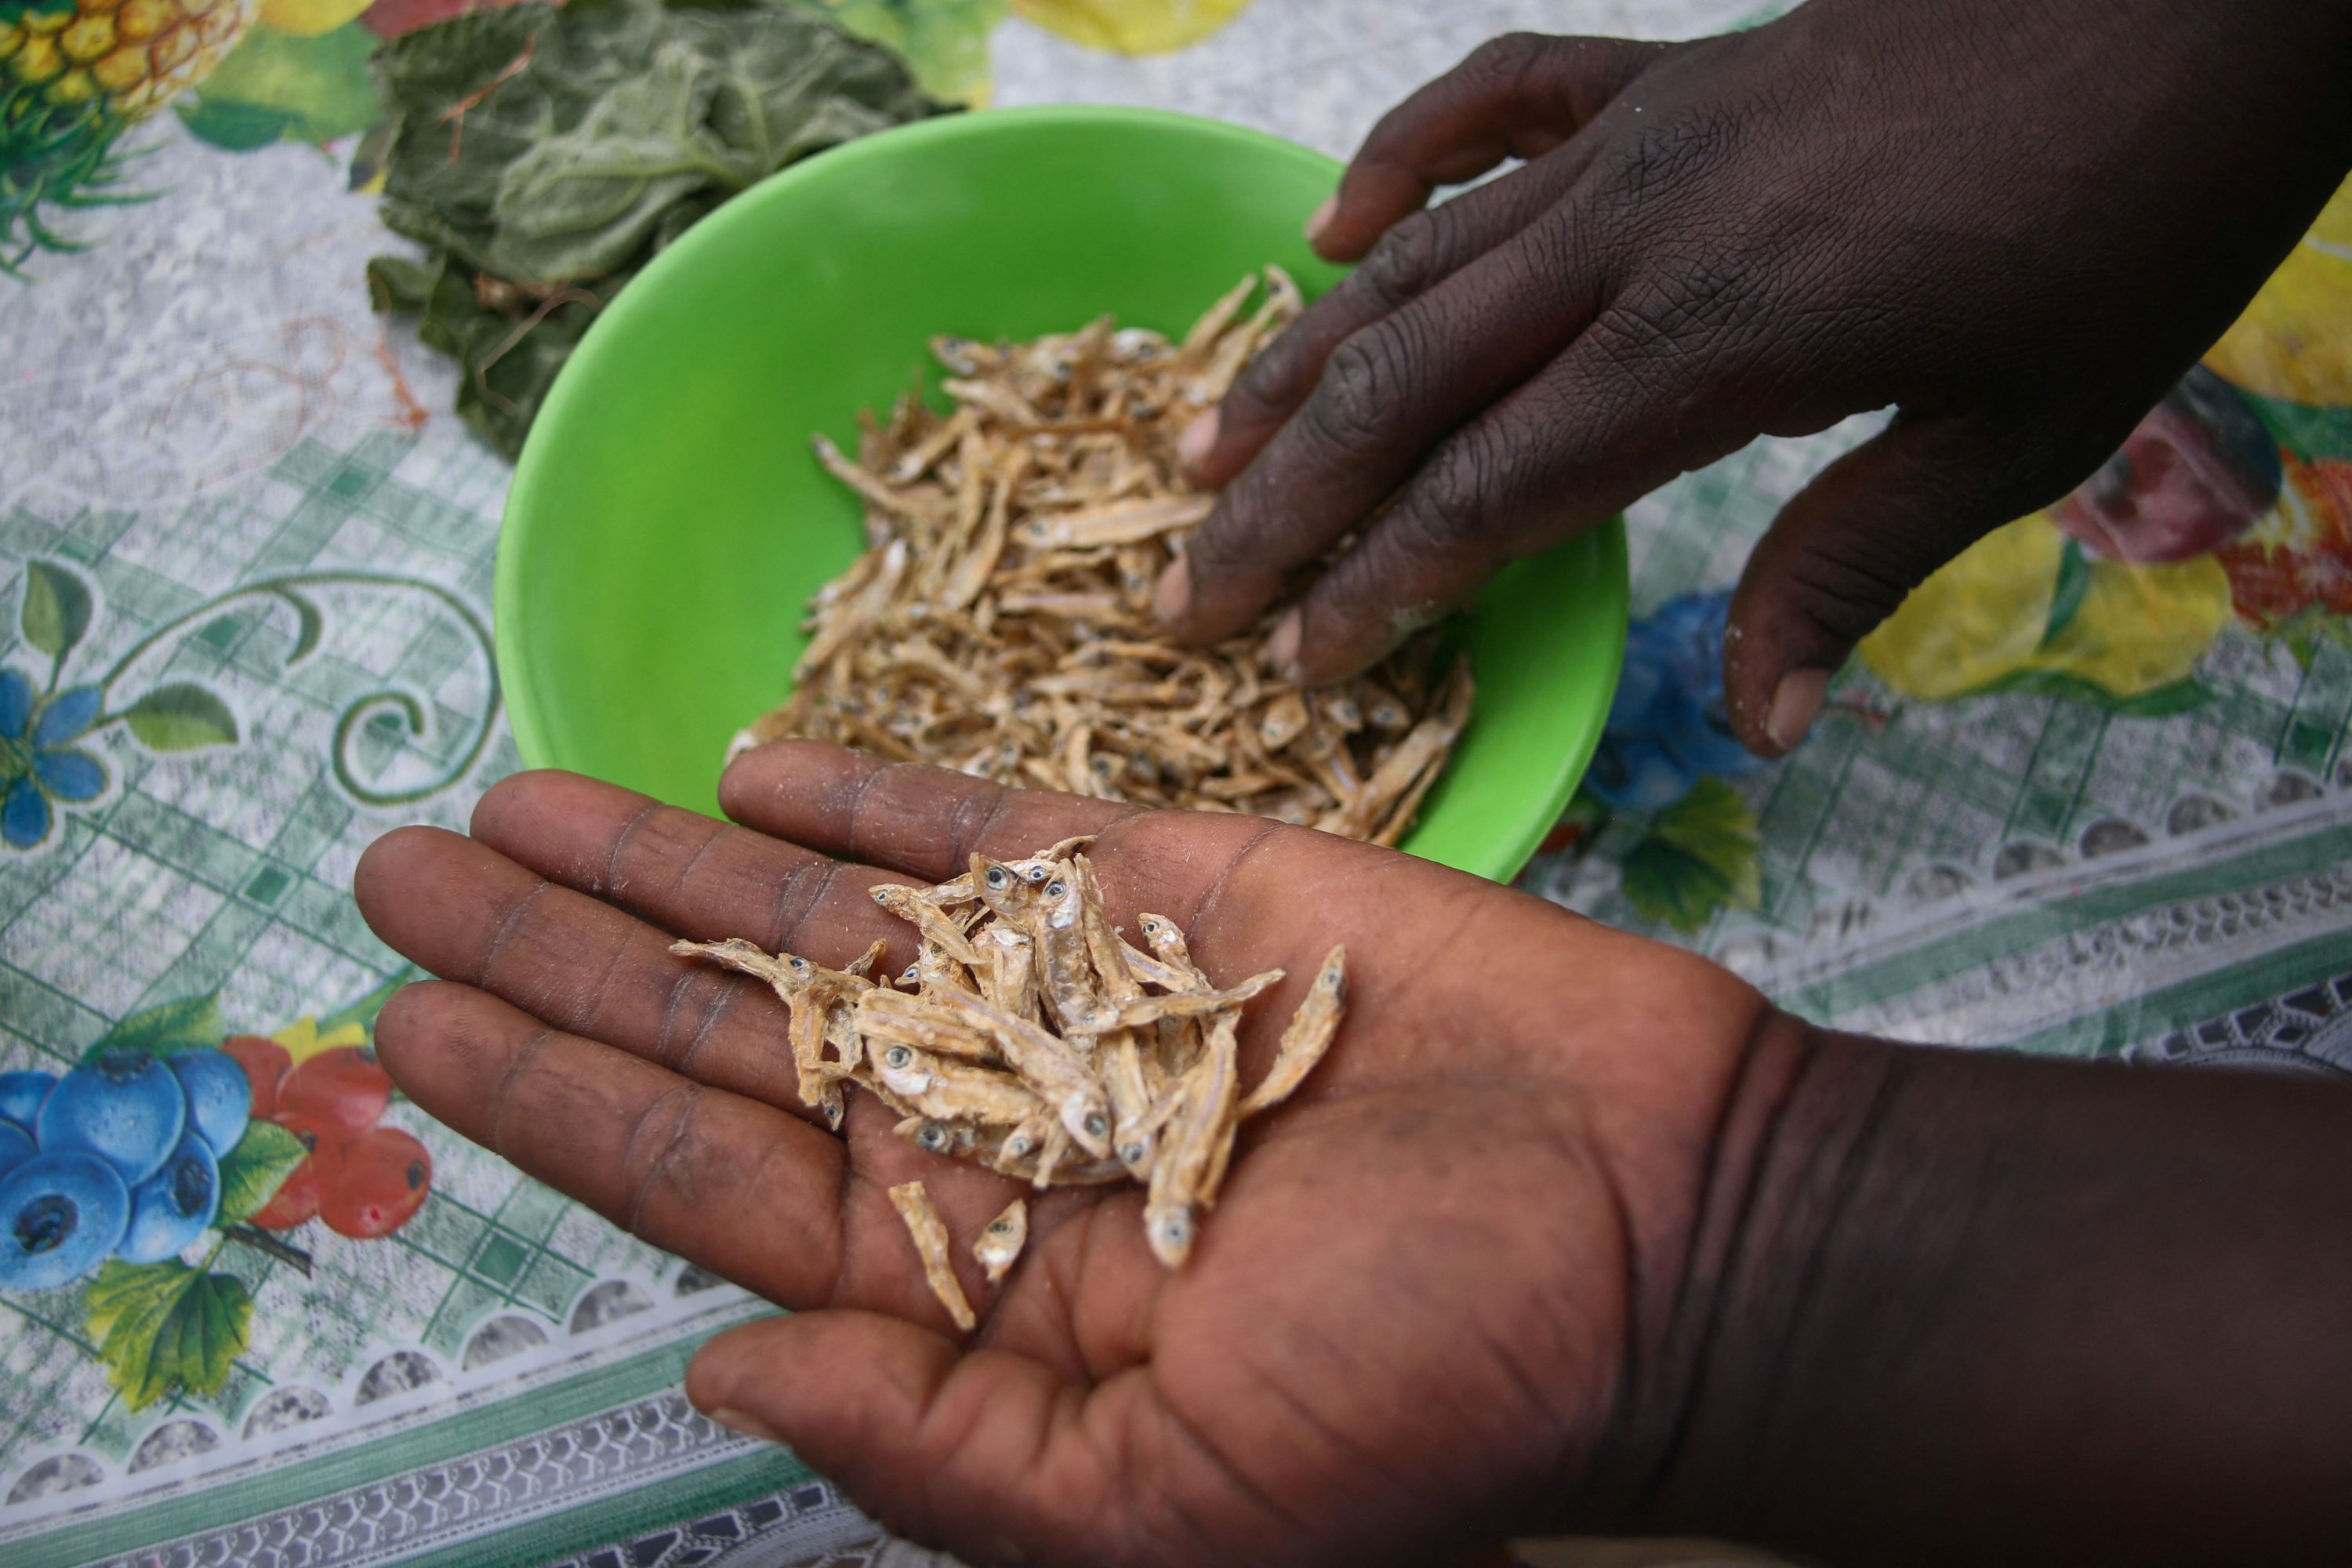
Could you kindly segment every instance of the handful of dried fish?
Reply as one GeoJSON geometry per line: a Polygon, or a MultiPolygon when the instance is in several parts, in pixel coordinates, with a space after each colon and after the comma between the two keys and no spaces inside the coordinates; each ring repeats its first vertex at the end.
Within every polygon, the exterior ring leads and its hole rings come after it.
{"type": "Polygon", "coordinates": [[[1391,846],[1404,834],[1465,722],[1473,690],[1465,660],[1437,672],[1433,633],[1419,633],[1364,677],[1310,691],[1267,675],[1258,631],[1202,649],[1180,648],[1160,637],[1150,604],[1156,581],[1213,505],[1179,474],[1176,437],[1193,415],[1217,403],[1248,359],[1299,313],[1299,291],[1272,267],[1255,310],[1258,279],[1245,277],[1177,342],[1102,318],[1081,331],[1010,346],[935,338],[954,412],[941,415],[910,395],[880,425],[869,418],[855,461],[818,437],[820,460],[865,502],[869,549],[813,599],[791,699],[738,736],[736,750],[790,735],[824,740],[994,779],[1158,806],[1253,813],[1391,846]]]}
{"type": "MultiPolygon", "coordinates": [[[[1344,1010],[1345,948],[1334,946],[1285,1032],[1265,1079],[1245,1096],[1238,1085],[1237,1031],[1246,1002],[1283,978],[1276,969],[1221,989],[1193,963],[1181,931],[1164,915],[1139,916],[1139,948],[1110,923],[1081,837],[1008,864],[973,854],[968,872],[935,887],[876,886],[875,900],[911,924],[919,939],[916,958],[897,977],[871,973],[885,943],[839,972],[737,939],[671,948],[765,979],[786,1003],[802,1098],[837,1128],[845,1113],[842,1086],[856,1083],[901,1115],[896,1131],[928,1152],[973,1160],[1039,1187],[1133,1180],[1147,1186],[1146,1239],[1165,1267],[1180,1268],[1191,1249],[1200,1215],[1215,1204],[1240,1121],[1290,1096],[1328,1048],[1344,1010]]],[[[971,1313],[949,1266],[949,1234],[919,1182],[893,1188],[935,1292],[967,1328],[971,1313]]],[[[1012,1267],[1026,1237],[1026,1206],[1016,1200],[972,1244],[992,1282],[1012,1267]]]]}

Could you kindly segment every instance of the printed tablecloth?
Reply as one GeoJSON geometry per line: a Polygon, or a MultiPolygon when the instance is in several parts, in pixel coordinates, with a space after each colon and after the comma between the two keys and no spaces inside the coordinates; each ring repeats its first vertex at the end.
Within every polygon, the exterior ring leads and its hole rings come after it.
{"type": "MultiPolygon", "coordinates": [[[[677,1392],[691,1348],[760,1304],[615,1230],[375,1090],[361,1047],[402,967],[356,916],[348,880],[364,845],[398,822],[461,826],[475,797],[520,762],[501,719],[488,605],[507,467],[451,416],[455,371],[368,310],[362,266],[394,242],[364,190],[370,47],[465,0],[0,0],[0,255],[22,278],[0,280],[0,1073],[115,1064],[86,1102],[0,1078],[0,1143],[17,1093],[45,1147],[108,1137],[184,1055],[219,1051],[285,1098],[273,1134],[223,1122],[211,1155],[219,1210],[177,1253],[95,1262],[67,1280],[0,1285],[0,1553],[9,1563],[912,1563],[818,1477],[703,1422],[677,1392]]],[[[2097,481],[1969,551],[1866,646],[1800,752],[1764,767],[1726,743],[1716,677],[1723,590],[1777,505],[1873,421],[1807,441],[1766,441],[1671,486],[1633,510],[1634,627],[1626,686],[1590,783],[1522,883],[1601,918],[1698,946],[1811,1018],[1925,1041],[2337,1072],[2352,1060],[2352,197],[2341,197],[2251,312],[2097,481]]],[[[1007,103],[1076,99],[1152,104],[1249,122],[1343,155],[1379,110],[1490,34],[1517,26],[1675,37],[1751,20],[1751,5],[1682,0],[1416,6],[1395,0],[1107,3],[824,0],[847,25],[907,50],[937,92],[1007,103]]],[[[15,1192],[0,1226],[56,1226],[57,1182],[15,1192]]]]}

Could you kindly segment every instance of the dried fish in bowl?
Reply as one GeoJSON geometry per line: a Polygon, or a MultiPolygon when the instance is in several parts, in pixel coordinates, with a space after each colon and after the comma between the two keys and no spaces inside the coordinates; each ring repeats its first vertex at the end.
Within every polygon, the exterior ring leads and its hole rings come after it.
{"type": "Polygon", "coordinates": [[[1274,268],[1230,290],[1178,342],[1102,318],[1077,331],[995,346],[948,336],[932,341],[953,410],[941,414],[910,395],[883,422],[868,418],[855,458],[817,437],[819,460],[865,503],[869,549],[812,599],[790,699],[737,737],[736,749],[789,736],[824,740],[1014,784],[1160,806],[1259,814],[1391,846],[1404,835],[1464,728],[1473,695],[1466,660],[1438,670],[1435,633],[1419,633],[1363,677],[1309,691],[1268,674],[1260,627],[1204,649],[1181,648],[1162,638],[1150,605],[1155,584],[1213,505],[1179,473],[1177,436],[1302,309],[1296,284],[1274,268]]]}
{"type": "MultiPolygon", "coordinates": [[[[909,924],[918,954],[894,979],[871,973],[884,943],[840,972],[788,953],[771,955],[745,940],[675,943],[671,949],[764,979],[788,1005],[788,1033],[804,1102],[840,1126],[845,1085],[869,1091],[901,1118],[894,1130],[923,1150],[985,1164],[1035,1187],[1132,1182],[1146,1187],[1145,1238],[1165,1267],[1181,1268],[1223,1183],[1239,1123],[1295,1093],[1332,1044],[1346,1006],[1346,949],[1334,946],[1283,1035],[1266,1076],[1245,1094],[1239,1081],[1238,1030],[1247,1003],[1284,977],[1276,969],[1221,986],[1195,964],[1182,932],[1166,915],[1139,915],[1140,948],[1109,922],[1084,837],[1009,863],[973,854],[966,873],[930,889],[885,885],[871,889],[877,903],[909,924]]],[[[961,1327],[971,1327],[971,1310],[953,1273],[949,1231],[919,1181],[891,1188],[932,1289],[961,1327]]],[[[1013,1267],[1027,1239],[1027,1206],[1016,1199],[971,1245],[992,1284],[1013,1267]]]]}

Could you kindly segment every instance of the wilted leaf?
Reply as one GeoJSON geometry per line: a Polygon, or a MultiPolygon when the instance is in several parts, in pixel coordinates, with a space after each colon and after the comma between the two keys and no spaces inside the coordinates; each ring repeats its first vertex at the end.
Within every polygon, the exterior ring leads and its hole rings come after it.
{"type": "Polygon", "coordinates": [[[177,751],[236,742],[239,734],[234,716],[222,699],[205,688],[183,681],[156,687],[140,698],[123,715],[134,737],[153,751],[177,751]]]}
{"type": "Polygon", "coordinates": [[[222,1228],[243,1221],[265,1206],[310,1152],[295,1134],[272,1121],[251,1121],[238,1143],[219,1160],[220,1205],[216,1222],[222,1228]]]}
{"type": "Polygon", "coordinates": [[[126,1016],[86,1051],[84,1059],[110,1048],[131,1048],[161,1057],[196,1047],[217,1046],[227,1033],[219,1009],[216,993],[169,1002],[126,1016]]]}
{"type": "Polygon", "coordinates": [[[91,595],[79,575],[52,563],[34,559],[26,563],[21,625],[26,642],[60,661],[77,645],[86,632],[91,616],[91,595]]]}
{"type": "Polygon", "coordinates": [[[383,45],[376,61],[394,130],[384,165],[383,222],[432,249],[426,261],[381,257],[369,268],[377,309],[418,313],[420,340],[462,362],[458,413],[505,453],[515,455],[555,374],[601,308],[646,261],[725,198],[808,153],[939,110],[898,59],[799,9],[762,4],[712,8],[636,0],[576,0],[560,12],[539,3],[467,14],[399,36],[383,45]]]}
{"type": "Polygon", "coordinates": [[[84,1297],[88,1331],[112,1383],[133,1412],[145,1407],[177,1387],[193,1395],[213,1393],[224,1384],[235,1359],[249,1343],[252,1300],[242,1282],[229,1275],[200,1272],[176,1261],[136,1266],[110,1258],[92,1279],[84,1297]]]}

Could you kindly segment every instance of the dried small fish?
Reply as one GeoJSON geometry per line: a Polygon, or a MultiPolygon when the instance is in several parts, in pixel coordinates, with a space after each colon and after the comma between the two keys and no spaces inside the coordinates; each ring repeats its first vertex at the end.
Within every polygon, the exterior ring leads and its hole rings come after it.
{"type": "Polygon", "coordinates": [[[950,1263],[949,1232],[920,1180],[892,1186],[888,1194],[908,1228],[919,1258],[927,1283],[960,1330],[971,1331],[977,1321],[950,1263]]]}
{"type": "MultiPolygon", "coordinates": [[[[887,884],[871,889],[875,900],[914,928],[919,953],[901,976],[911,991],[866,978],[889,944],[877,940],[855,964],[836,972],[793,954],[769,954],[749,942],[677,942],[673,949],[761,978],[784,1000],[802,1097],[840,1127],[845,1086],[857,1085],[899,1113],[894,1131],[928,1153],[978,1162],[1037,1188],[1129,1180],[1145,1184],[1147,1242],[1168,1268],[1181,1267],[1221,1189],[1241,1120],[1288,1096],[1329,1047],[1344,1006],[1345,949],[1334,948],[1282,1037],[1267,1077],[1244,1099],[1238,1090],[1238,1026],[1247,1004],[1283,976],[1277,968],[1220,988],[1192,960],[1184,935],[1167,916],[1140,914],[1138,927],[1150,952],[1129,944],[1109,922],[1086,835],[1010,862],[973,854],[968,873],[929,889],[887,884]]],[[[969,1311],[946,1265],[946,1230],[916,1182],[892,1190],[941,1300],[968,1329],[969,1311]]],[[[973,1246],[993,1282],[1013,1265],[1025,1234],[1025,1208],[1016,1201],[973,1246]]]]}
{"type": "MultiPolygon", "coordinates": [[[[1205,650],[1178,648],[1162,638],[1150,605],[1155,584],[1214,504],[1179,472],[1177,435],[1303,307],[1297,289],[1277,268],[1242,281],[1205,312],[1180,343],[1107,320],[1014,345],[934,338],[951,411],[902,396],[884,421],[866,418],[856,459],[817,437],[818,460],[864,503],[869,549],[812,599],[791,698],[730,741],[730,753],[786,735],[826,740],[1006,784],[1032,784],[1149,806],[1242,811],[1391,843],[1405,833],[1462,727],[1432,673],[1436,634],[1417,633],[1367,677],[1312,696],[1264,676],[1263,626],[1205,650]]],[[[1055,969],[1041,948],[1035,968],[1041,982],[1055,969]]]]}
{"type": "Polygon", "coordinates": [[[1265,1078],[1240,1101],[1239,1115],[1246,1118],[1284,1100],[1303,1082],[1328,1047],[1344,1012],[1346,994],[1346,950],[1343,944],[1332,947],[1306,998],[1286,1028],[1265,1078]]]}
{"type": "Polygon", "coordinates": [[[982,1265],[991,1284],[1000,1282],[1017,1259],[1027,1240],[1027,1215],[1025,1200],[1017,1197],[986,1226],[972,1248],[975,1258],[982,1265]]]}

